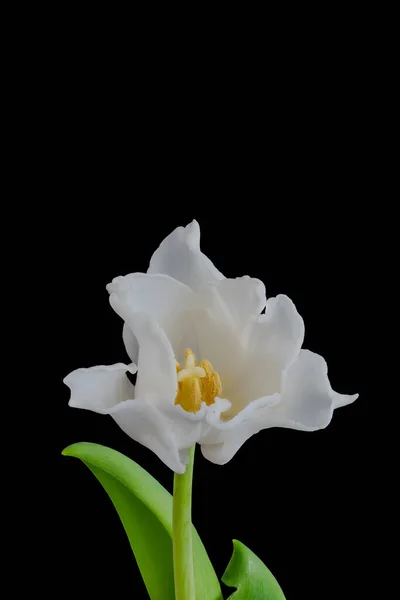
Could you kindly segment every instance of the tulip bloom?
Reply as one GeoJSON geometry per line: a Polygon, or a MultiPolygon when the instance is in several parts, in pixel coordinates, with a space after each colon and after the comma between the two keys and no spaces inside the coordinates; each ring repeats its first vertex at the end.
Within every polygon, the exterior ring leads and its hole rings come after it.
{"type": "Polygon", "coordinates": [[[326,427],[332,419],[334,409],[353,402],[359,395],[342,395],[333,391],[328,380],[326,362],[320,355],[301,349],[304,337],[304,324],[292,301],[285,294],[266,300],[264,283],[248,276],[234,279],[225,278],[200,250],[200,232],[198,223],[194,221],[185,228],[179,227],[166,238],[152,256],[147,274],[135,273],[116,278],[107,286],[112,307],[124,321],[123,338],[131,363],[78,369],[67,376],[64,381],[72,389],[69,405],[111,415],[125,433],[157,454],[162,461],[176,473],[184,473],[189,448],[198,441],[205,457],[214,463],[223,464],[230,460],[245,441],[260,430],[272,427],[285,427],[307,431],[313,431],[326,427]],[[126,372],[138,373],[135,387],[127,378],[126,372]]]}

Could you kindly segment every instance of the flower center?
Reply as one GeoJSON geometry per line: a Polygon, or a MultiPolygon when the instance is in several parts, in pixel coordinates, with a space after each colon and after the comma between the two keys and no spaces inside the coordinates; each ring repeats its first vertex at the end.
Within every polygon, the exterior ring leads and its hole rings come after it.
{"type": "Polygon", "coordinates": [[[213,369],[211,363],[207,360],[202,361],[198,367],[197,365],[195,355],[189,348],[185,353],[185,365],[183,369],[177,361],[177,371],[178,389],[175,401],[175,405],[179,404],[188,412],[196,413],[201,407],[201,403],[204,402],[209,406],[215,402],[215,397],[221,395],[222,389],[221,381],[219,375],[213,369]]]}

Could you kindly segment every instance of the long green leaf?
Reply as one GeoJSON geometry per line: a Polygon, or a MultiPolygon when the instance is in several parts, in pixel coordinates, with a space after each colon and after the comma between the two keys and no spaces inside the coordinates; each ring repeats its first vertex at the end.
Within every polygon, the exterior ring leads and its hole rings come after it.
{"type": "MultiPolygon", "coordinates": [[[[62,454],[81,459],[99,480],[115,506],[126,532],[151,600],[175,600],[174,588],[172,553],[172,495],[153,478],[150,474],[129,458],[114,450],[100,445],[82,442],[67,447],[62,454]]],[[[222,593],[217,577],[203,545],[195,529],[193,527],[193,551],[195,571],[196,600],[222,600],[222,593]]]]}
{"type": "Polygon", "coordinates": [[[237,591],[230,596],[228,600],[285,600],[284,594],[275,578],[269,570],[253,552],[243,544],[237,540],[233,540],[234,549],[232,557],[224,574],[222,580],[228,587],[236,587],[237,591]]]}

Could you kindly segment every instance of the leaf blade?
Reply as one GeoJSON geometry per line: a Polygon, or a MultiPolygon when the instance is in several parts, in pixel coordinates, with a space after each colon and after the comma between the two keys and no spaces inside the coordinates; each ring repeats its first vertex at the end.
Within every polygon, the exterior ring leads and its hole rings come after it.
{"type": "Polygon", "coordinates": [[[222,577],[222,581],[229,587],[235,587],[238,589],[227,600],[285,600],[284,595],[276,579],[260,559],[248,548],[243,544],[237,540],[233,540],[234,550],[230,561],[222,577]]]}
{"type": "MultiPolygon", "coordinates": [[[[146,471],[132,460],[116,451],[101,445],[81,442],[68,447],[63,451],[63,455],[79,458],[93,473],[103,486],[114,505],[121,519],[150,596],[151,600],[174,600],[172,553],[172,495],[146,471]],[[160,537],[163,552],[157,554],[155,546],[151,547],[151,535],[160,537]],[[163,577],[163,585],[157,585],[154,568],[154,564],[158,564],[163,577]],[[141,507],[136,513],[133,509],[135,502],[134,497],[155,519],[155,523],[141,507]],[[149,535],[150,529],[154,534],[149,535]],[[164,540],[163,529],[166,535],[164,540]]],[[[203,545],[193,526],[193,551],[195,567],[196,600],[222,600],[222,593],[217,577],[203,545]]]]}
{"type": "Polygon", "coordinates": [[[163,528],[158,530],[156,543],[153,548],[151,556],[146,550],[146,545],[143,536],[150,535],[156,529],[151,519],[157,519],[141,501],[131,494],[128,502],[125,485],[115,480],[112,476],[98,468],[94,467],[83,461],[99,481],[110,498],[120,518],[128,538],[148,593],[151,600],[158,600],[164,598],[168,600],[174,600],[175,596],[172,565],[164,559],[171,550],[171,540],[167,531],[163,528]],[[152,564],[157,564],[157,577],[151,576],[152,564]],[[143,527],[137,526],[140,521],[143,527]],[[134,539],[135,543],[130,542],[134,539]]]}

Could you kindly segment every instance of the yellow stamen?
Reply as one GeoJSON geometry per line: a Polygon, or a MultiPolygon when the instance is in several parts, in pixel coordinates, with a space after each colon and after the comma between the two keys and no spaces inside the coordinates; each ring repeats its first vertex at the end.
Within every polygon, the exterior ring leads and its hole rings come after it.
{"type": "Polygon", "coordinates": [[[206,376],[201,380],[202,396],[203,400],[208,405],[214,404],[216,396],[220,397],[222,390],[222,386],[219,374],[214,371],[212,365],[208,360],[205,360],[200,363],[200,367],[204,369],[206,376]]]}
{"type": "Polygon", "coordinates": [[[185,366],[183,369],[177,361],[177,375],[178,387],[175,404],[180,404],[184,410],[194,413],[199,410],[203,401],[209,406],[215,402],[215,397],[221,395],[222,389],[221,381],[219,375],[213,369],[211,363],[207,360],[202,361],[199,367],[197,365],[195,355],[189,348],[185,353],[185,366]]]}

